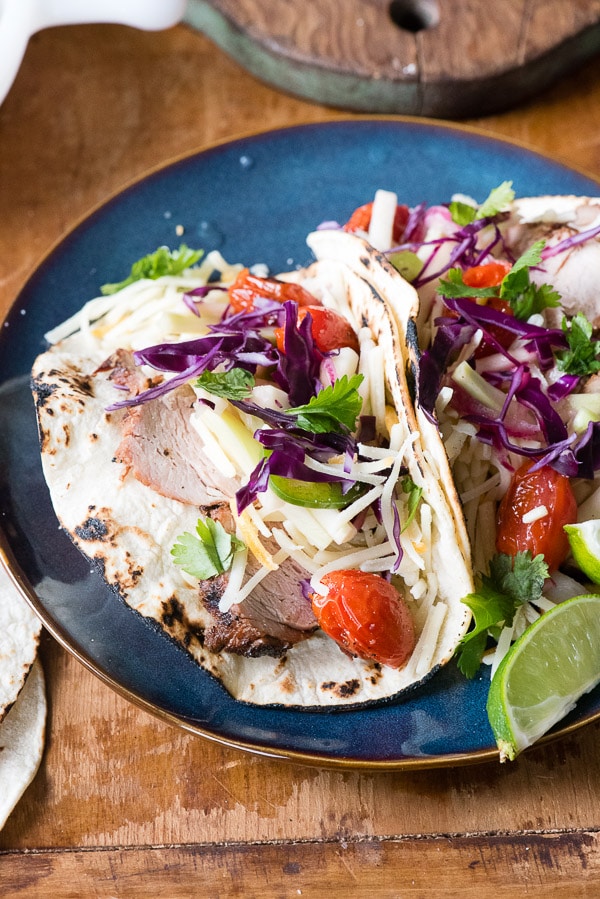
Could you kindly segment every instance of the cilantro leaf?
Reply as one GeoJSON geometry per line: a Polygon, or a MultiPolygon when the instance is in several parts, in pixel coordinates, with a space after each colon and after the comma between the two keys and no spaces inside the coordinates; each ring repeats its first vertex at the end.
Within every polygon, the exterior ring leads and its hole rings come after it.
{"type": "Polygon", "coordinates": [[[524,320],[548,307],[560,306],[560,296],[550,285],[537,286],[530,281],[529,269],[541,262],[541,252],[546,242],[541,240],[535,243],[515,262],[498,287],[471,287],[465,284],[462,270],[457,268],[447,271],[447,280],[441,280],[437,293],[445,297],[483,299],[495,297],[501,297],[509,303],[515,318],[524,320]]]}
{"type": "Polygon", "coordinates": [[[111,295],[132,283],[145,278],[154,280],[165,275],[179,275],[186,269],[197,263],[203,254],[203,250],[192,250],[182,243],[178,250],[171,251],[165,246],[161,246],[154,252],[143,257],[132,265],[130,273],[122,282],[104,284],[101,288],[102,295],[111,295]]]}
{"type": "Polygon", "coordinates": [[[195,386],[201,388],[214,395],[228,399],[243,400],[250,395],[255,383],[254,376],[249,372],[240,368],[233,368],[225,372],[205,371],[196,379],[195,386]]]}
{"type": "Polygon", "coordinates": [[[354,432],[356,425],[356,420],[362,408],[362,398],[358,392],[358,388],[362,382],[364,375],[353,375],[349,378],[346,374],[329,386],[324,388],[305,405],[297,406],[290,409],[289,413],[297,416],[297,423],[298,427],[313,433],[320,433],[337,432],[344,428],[354,432]]]}
{"type": "Polygon", "coordinates": [[[462,639],[457,652],[457,665],[464,675],[469,678],[474,677],[481,662],[488,638],[495,637],[498,628],[511,625],[516,611],[524,602],[539,600],[548,574],[548,567],[542,555],[534,556],[529,551],[517,553],[514,557],[498,553],[491,559],[489,576],[483,575],[478,581],[476,591],[462,600],[474,613],[473,627],[462,639]]]}
{"type": "Polygon", "coordinates": [[[477,207],[461,201],[452,201],[448,206],[453,220],[456,224],[464,226],[478,219],[491,218],[503,211],[514,198],[515,194],[510,181],[505,181],[492,190],[484,202],[477,207]]]}
{"type": "Polygon", "coordinates": [[[403,532],[407,529],[414,518],[423,494],[423,488],[417,486],[410,475],[405,475],[401,481],[401,487],[404,493],[408,493],[408,514],[407,519],[402,529],[403,532]]]}
{"type": "Polygon", "coordinates": [[[565,373],[582,376],[600,371],[600,341],[592,340],[593,327],[582,312],[578,312],[569,322],[565,316],[562,323],[562,328],[568,343],[568,349],[556,352],[557,367],[565,373]]]}
{"type": "Polygon", "coordinates": [[[538,286],[531,282],[529,272],[530,268],[539,265],[542,259],[541,252],[546,242],[542,239],[534,243],[518,258],[504,278],[500,286],[500,296],[509,302],[516,318],[520,320],[525,320],[549,307],[556,307],[560,305],[560,296],[549,284],[538,286]]]}
{"type": "Polygon", "coordinates": [[[228,533],[220,523],[210,518],[198,518],[196,529],[197,537],[187,532],[182,534],[172,548],[171,553],[176,564],[193,577],[204,580],[222,573],[230,568],[235,553],[245,545],[233,535],[228,533]]]}
{"type": "Polygon", "coordinates": [[[548,567],[542,555],[532,556],[530,552],[519,552],[513,557],[503,554],[496,554],[490,562],[490,578],[515,604],[515,609],[520,604],[529,601],[535,601],[541,597],[545,580],[548,576],[548,567]]]}
{"type": "Polygon", "coordinates": [[[463,278],[463,270],[456,268],[447,270],[447,280],[442,280],[438,286],[438,293],[442,296],[452,298],[486,298],[498,296],[498,287],[471,287],[465,284],[463,278]]]}
{"type": "Polygon", "coordinates": [[[514,199],[515,193],[512,187],[512,181],[504,181],[497,187],[492,190],[484,202],[479,206],[477,218],[493,217],[505,209],[514,199]]]}

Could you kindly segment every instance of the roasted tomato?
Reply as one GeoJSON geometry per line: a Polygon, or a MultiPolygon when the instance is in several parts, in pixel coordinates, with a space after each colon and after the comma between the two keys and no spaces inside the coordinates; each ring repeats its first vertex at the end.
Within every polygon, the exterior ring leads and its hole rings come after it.
{"type": "MultiPolygon", "coordinates": [[[[509,263],[499,261],[484,264],[465,270],[463,274],[463,281],[468,287],[486,288],[499,286],[511,267],[509,263]]],[[[491,325],[489,331],[491,335],[500,346],[507,349],[515,339],[515,335],[499,326],[491,325]]],[[[514,315],[509,302],[500,297],[492,297],[485,300],[486,304],[494,309],[507,315],[514,315]]],[[[474,354],[476,359],[491,355],[497,351],[496,346],[484,337],[474,354]]]]}
{"type": "MultiPolygon", "coordinates": [[[[372,214],[373,203],[371,202],[357,208],[344,226],[344,230],[351,232],[359,230],[367,232],[369,228],[372,214]]],[[[393,226],[392,239],[394,244],[399,243],[404,233],[409,217],[409,210],[407,206],[402,204],[397,204],[393,226]]]]}
{"type": "Polygon", "coordinates": [[[532,463],[527,462],[515,472],[508,489],[499,506],[497,521],[496,549],[500,552],[513,556],[520,552],[529,550],[534,556],[542,553],[551,571],[557,568],[569,553],[569,542],[563,526],[577,521],[577,506],[569,478],[546,465],[531,473],[532,463]],[[532,522],[524,522],[522,517],[541,506],[547,510],[547,514],[532,522]]]}
{"type": "MultiPolygon", "coordinates": [[[[311,327],[311,333],[316,346],[323,353],[344,347],[350,347],[359,353],[359,343],[358,338],[350,323],[341,314],[322,306],[301,306],[298,311],[298,323],[299,325],[309,312],[312,320],[311,327]]],[[[284,328],[276,328],[275,333],[277,341],[277,348],[284,353],[284,328]]]]}
{"type": "Polygon", "coordinates": [[[472,267],[464,271],[463,276],[463,281],[467,286],[479,288],[485,288],[499,286],[507,273],[511,270],[511,265],[506,262],[497,261],[472,267]]]}
{"type": "Polygon", "coordinates": [[[251,274],[247,268],[240,272],[228,290],[230,304],[235,313],[252,311],[256,297],[261,297],[282,303],[288,300],[296,301],[300,306],[318,306],[320,301],[300,285],[295,283],[282,281],[275,278],[264,278],[251,274]]]}
{"type": "Polygon", "coordinates": [[[318,622],[323,631],[350,654],[395,668],[402,668],[411,656],[415,645],[414,625],[405,601],[394,587],[378,575],[357,570],[338,570],[322,577],[322,583],[328,587],[328,595],[312,594],[312,607],[318,622]]]}

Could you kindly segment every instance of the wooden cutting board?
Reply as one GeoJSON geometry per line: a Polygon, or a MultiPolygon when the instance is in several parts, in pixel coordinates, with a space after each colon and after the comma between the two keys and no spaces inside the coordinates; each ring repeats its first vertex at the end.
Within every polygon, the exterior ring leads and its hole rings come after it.
{"type": "Polygon", "coordinates": [[[209,37],[251,73],[282,90],[322,104],[360,112],[450,117],[475,116],[503,110],[531,97],[570,70],[600,52],[600,0],[189,0],[186,21],[209,37]]]}

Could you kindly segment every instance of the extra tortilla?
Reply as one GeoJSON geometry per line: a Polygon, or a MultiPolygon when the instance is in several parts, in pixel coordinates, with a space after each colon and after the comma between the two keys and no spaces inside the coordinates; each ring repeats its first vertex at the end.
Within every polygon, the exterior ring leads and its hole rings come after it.
{"type": "Polygon", "coordinates": [[[114,459],[121,437],[118,412],[104,411],[115,399],[113,384],[96,368],[101,361],[77,334],[58,344],[37,359],[33,371],[33,386],[37,404],[44,472],[60,523],[82,552],[96,563],[109,586],[138,613],[153,620],[205,669],[215,675],[235,698],[251,703],[306,707],[350,706],[392,698],[413,687],[450,659],[469,622],[469,611],[460,600],[473,589],[468,548],[462,537],[462,517],[454,497],[442,447],[430,438],[430,426],[415,415],[410,398],[409,379],[414,379],[414,337],[410,335],[417,304],[416,293],[361,239],[342,234],[338,245],[317,234],[308,239],[320,261],[294,280],[305,279],[309,289],[318,284],[324,303],[335,305],[361,327],[367,325],[384,351],[387,387],[400,421],[416,441],[403,460],[409,473],[426,484],[425,496],[432,509],[432,573],[439,585],[434,609],[442,628],[424,669],[417,652],[403,669],[396,670],[345,655],[321,630],[278,657],[249,658],[225,652],[211,654],[203,648],[203,631],[211,621],[197,591],[173,564],[168,551],[182,531],[194,532],[198,508],[161,496],[126,473],[114,459]]]}

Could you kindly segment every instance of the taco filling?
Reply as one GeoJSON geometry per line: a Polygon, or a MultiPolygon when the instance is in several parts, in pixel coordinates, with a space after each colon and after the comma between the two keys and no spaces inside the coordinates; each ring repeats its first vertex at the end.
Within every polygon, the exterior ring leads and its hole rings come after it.
{"type": "MultiPolygon", "coordinates": [[[[448,204],[407,210],[409,225],[394,239],[390,215],[383,253],[408,277],[420,295],[418,330],[421,355],[416,408],[440,429],[463,510],[472,547],[477,589],[464,599],[474,612],[473,626],[459,646],[459,666],[468,677],[474,676],[483,660],[491,664],[493,674],[513,642],[544,612],[563,600],[598,589],[600,563],[595,522],[600,518],[600,359],[598,277],[600,270],[600,199],[569,196],[516,199],[510,183],[504,183],[481,204],[466,196],[456,196],[448,204]]],[[[353,232],[369,234],[372,206],[345,226],[353,232]]],[[[394,194],[386,199],[391,208],[398,204],[394,194]]]]}
{"type": "Polygon", "coordinates": [[[411,393],[418,381],[418,356],[414,335],[418,294],[367,241],[347,233],[314,232],[308,239],[317,261],[307,269],[273,277],[263,269],[228,265],[217,252],[203,258],[183,247],[173,253],[163,249],[139,262],[125,283],[113,285],[47,336],[52,347],[36,360],[31,378],[37,407],[44,471],[59,520],[80,550],[95,562],[109,586],[138,613],[153,621],[223,683],[234,697],[251,703],[301,706],[351,706],[398,696],[448,661],[469,625],[470,611],[460,600],[473,589],[464,522],[436,426],[416,416],[411,393]]]}

